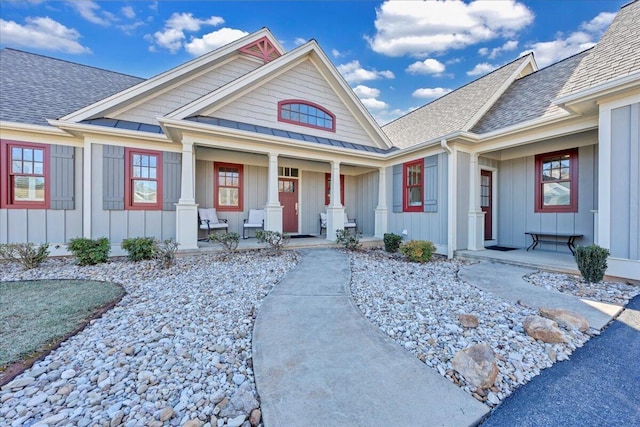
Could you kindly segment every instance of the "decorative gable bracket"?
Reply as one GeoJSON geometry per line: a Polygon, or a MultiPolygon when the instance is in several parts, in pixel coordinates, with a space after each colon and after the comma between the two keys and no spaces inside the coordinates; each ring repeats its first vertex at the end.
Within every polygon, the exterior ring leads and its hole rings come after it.
{"type": "Polygon", "coordinates": [[[262,59],[266,63],[271,61],[281,56],[282,55],[266,36],[265,36],[238,49],[241,52],[262,59]]]}

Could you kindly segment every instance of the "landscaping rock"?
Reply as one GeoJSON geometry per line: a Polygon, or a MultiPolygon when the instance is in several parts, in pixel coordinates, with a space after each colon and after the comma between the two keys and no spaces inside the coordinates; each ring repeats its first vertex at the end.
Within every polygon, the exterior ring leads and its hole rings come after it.
{"type": "Polygon", "coordinates": [[[497,377],[498,371],[493,350],[487,344],[479,344],[457,352],[452,361],[452,367],[464,377],[472,386],[486,388],[493,386],[497,377]]]}
{"type": "Polygon", "coordinates": [[[252,427],[256,427],[260,424],[261,418],[261,410],[257,408],[253,410],[252,410],[250,414],[249,420],[252,427]]]}
{"type": "Polygon", "coordinates": [[[470,314],[460,314],[458,317],[460,322],[464,327],[469,328],[477,328],[479,324],[479,322],[477,316],[470,314]]]}
{"type": "Polygon", "coordinates": [[[27,377],[18,378],[2,386],[2,390],[17,390],[25,387],[35,382],[35,378],[34,377],[26,376],[27,377]]]}
{"type": "Polygon", "coordinates": [[[577,330],[584,333],[588,331],[589,327],[589,322],[585,317],[573,311],[562,309],[540,308],[539,312],[541,316],[556,322],[561,326],[569,330],[577,330]]]}
{"type": "Polygon", "coordinates": [[[527,317],[524,321],[523,326],[526,333],[533,338],[537,340],[540,340],[546,343],[562,343],[566,341],[564,334],[558,327],[557,323],[549,319],[544,318],[540,316],[533,315],[527,317]]]}

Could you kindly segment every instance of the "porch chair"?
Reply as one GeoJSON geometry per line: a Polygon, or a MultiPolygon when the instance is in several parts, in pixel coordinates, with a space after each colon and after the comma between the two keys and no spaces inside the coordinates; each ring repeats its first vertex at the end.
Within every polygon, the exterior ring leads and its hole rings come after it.
{"type": "MultiPolygon", "coordinates": [[[[357,223],[355,218],[351,219],[349,219],[347,214],[345,211],[344,216],[344,228],[348,230],[352,228],[354,230],[354,234],[357,229],[357,223]]],[[[322,236],[322,230],[324,229],[326,234],[327,222],[327,214],[325,213],[320,213],[320,233],[322,236]]]]}
{"type": "Polygon", "coordinates": [[[244,219],[243,230],[243,239],[247,239],[246,230],[251,228],[258,229],[264,229],[264,209],[250,209],[248,219],[244,219]]]}
{"type": "Polygon", "coordinates": [[[215,230],[221,230],[228,231],[228,223],[227,219],[220,219],[217,217],[216,208],[198,208],[199,222],[199,229],[207,230],[207,234],[206,238],[198,240],[203,241],[208,240],[208,236],[215,230]]]}

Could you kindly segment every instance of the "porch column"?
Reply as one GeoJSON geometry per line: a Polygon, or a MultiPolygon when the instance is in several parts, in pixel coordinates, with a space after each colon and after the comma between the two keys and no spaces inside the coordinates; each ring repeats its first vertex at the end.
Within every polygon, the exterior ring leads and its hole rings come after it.
{"type": "Polygon", "coordinates": [[[269,153],[268,166],[268,195],[267,202],[265,206],[265,218],[264,229],[270,231],[274,231],[282,233],[283,229],[283,216],[282,207],[279,201],[278,186],[278,154],[273,153],[269,153]]]}
{"type": "Polygon", "coordinates": [[[470,155],[469,201],[468,224],[468,250],[480,250],[484,248],[484,212],[482,212],[480,201],[480,171],[477,152],[470,155]]]}
{"type": "Polygon", "coordinates": [[[378,190],[378,203],[375,212],[375,226],[374,233],[375,237],[382,238],[387,231],[387,217],[386,194],[386,168],[381,166],[378,170],[379,177],[378,190]]]}
{"type": "Polygon", "coordinates": [[[83,149],[83,162],[82,166],[83,180],[82,211],[83,220],[82,224],[83,230],[83,237],[91,239],[92,237],[92,147],[92,143],[85,138],[83,149]]]}
{"type": "Polygon", "coordinates": [[[195,203],[194,188],[194,166],[195,162],[193,142],[187,142],[183,141],[182,146],[181,195],[176,207],[176,240],[179,244],[179,250],[189,250],[198,248],[197,242],[198,234],[197,209],[198,205],[195,203]]]}
{"type": "Polygon", "coordinates": [[[336,229],[344,229],[344,208],[341,203],[340,196],[341,192],[340,181],[340,161],[331,161],[331,178],[330,203],[327,209],[327,240],[336,241],[336,229]]]}

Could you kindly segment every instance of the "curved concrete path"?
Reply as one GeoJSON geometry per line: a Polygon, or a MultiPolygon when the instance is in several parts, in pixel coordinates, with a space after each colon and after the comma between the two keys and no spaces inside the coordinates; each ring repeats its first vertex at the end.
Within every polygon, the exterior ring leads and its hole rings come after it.
{"type": "Polygon", "coordinates": [[[265,427],[332,426],[399,426],[475,426],[488,412],[488,408],[428,367],[387,337],[360,314],[352,301],[349,289],[350,269],[348,258],[338,251],[322,249],[305,251],[301,262],[263,301],[256,320],[253,339],[254,370],[265,427]]]}

